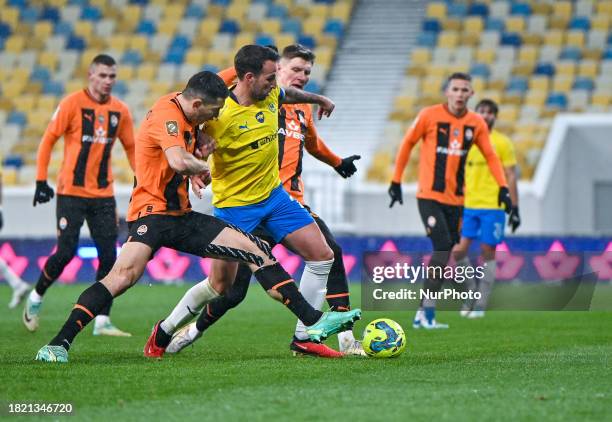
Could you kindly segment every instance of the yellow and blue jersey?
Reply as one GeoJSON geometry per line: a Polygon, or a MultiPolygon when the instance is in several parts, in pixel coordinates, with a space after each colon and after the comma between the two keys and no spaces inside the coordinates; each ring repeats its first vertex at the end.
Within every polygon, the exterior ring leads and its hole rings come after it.
{"type": "Polygon", "coordinates": [[[206,124],[205,132],[216,140],[217,147],[210,160],[212,180],[213,205],[218,208],[241,206],[255,204],[268,198],[273,189],[280,185],[278,162],[278,144],[277,140],[279,100],[284,96],[284,91],[276,86],[265,99],[248,106],[239,105],[232,93],[226,100],[224,106],[220,111],[219,118],[206,124]]]}
{"type": "MultiPolygon", "coordinates": [[[[464,207],[476,209],[503,209],[503,206],[498,206],[498,194],[499,188],[498,184],[490,171],[486,160],[478,148],[471,148],[468,152],[465,171],[465,194],[464,207]]],[[[490,135],[491,143],[501,161],[503,166],[507,167],[516,165],[516,159],[513,145],[508,137],[493,129],[490,135]]]]}

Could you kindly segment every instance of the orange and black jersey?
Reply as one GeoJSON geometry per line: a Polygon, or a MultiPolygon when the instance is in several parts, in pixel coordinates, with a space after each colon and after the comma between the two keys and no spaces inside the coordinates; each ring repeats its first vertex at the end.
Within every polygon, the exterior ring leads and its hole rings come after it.
{"type": "Polygon", "coordinates": [[[182,215],[191,210],[191,206],[188,195],[189,183],[188,177],[178,174],[170,165],[165,155],[165,150],[176,146],[184,148],[190,153],[194,153],[198,128],[191,125],[184,113],[177,99],[178,92],[162,96],[148,112],[140,127],[136,139],[136,169],[135,186],[131,197],[126,221],[134,221],[141,217],[152,214],[177,215],[182,215]]]}
{"type": "MultiPolygon", "coordinates": [[[[285,190],[295,199],[304,204],[304,187],[302,179],[302,163],[305,150],[317,159],[333,167],[338,166],[343,159],[333,153],[318,135],[314,122],[311,104],[284,104],[279,109],[278,135],[279,149],[279,158],[278,156],[280,178],[285,190]]],[[[220,76],[228,86],[232,85],[236,78],[236,70],[232,67],[219,72],[220,76]]]]}
{"type": "Polygon", "coordinates": [[[125,148],[131,167],[134,168],[134,136],[133,121],[127,106],[123,102],[112,96],[104,103],[99,103],[90,96],[87,90],[83,89],[66,97],[61,101],[44,134],[38,151],[37,166],[37,180],[46,180],[48,176],[48,166],[53,146],[62,135],[64,136],[64,155],[57,183],[57,194],[90,198],[113,197],[111,153],[115,141],[118,137],[125,148]]]}
{"type": "Polygon", "coordinates": [[[479,115],[470,111],[459,117],[452,114],[444,103],[423,109],[405,135],[397,156],[393,181],[397,183],[401,182],[403,171],[409,159],[411,150],[421,138],[422,140],[419,163],[417,198],[434,200],[443,204],[454,205],[463,205],[463,200],[465,163],[469,149],[473,144],[478,147],[486,159],[491,172],[500,186],[507,185],[501,162],[490,143],[488,128],[483,118],[479,115]]]}

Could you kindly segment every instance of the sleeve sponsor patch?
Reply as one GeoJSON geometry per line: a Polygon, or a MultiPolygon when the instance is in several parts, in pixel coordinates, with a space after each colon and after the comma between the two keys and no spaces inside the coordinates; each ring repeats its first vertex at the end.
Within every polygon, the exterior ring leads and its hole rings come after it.
{"type": "Polygon", "coordinates": [[[178,126],[178,122],[176,121],[166,121],[165,124],[168,135],[174,136],[178,136],[178,131],[179,133],[178,126]]]}

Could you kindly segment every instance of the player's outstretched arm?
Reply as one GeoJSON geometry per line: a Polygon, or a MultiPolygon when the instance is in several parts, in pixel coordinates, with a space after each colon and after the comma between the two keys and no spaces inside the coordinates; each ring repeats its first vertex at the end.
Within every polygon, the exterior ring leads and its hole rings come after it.
{"type": "Polygon", "coordinates": [[[164,151],[170,167],[178,173],[178,174],[191,176],[192,175],[199,175],[208,171],[210,171],[208,165],[194,156],[194,155],[186,151],[183,147],[177,146],[171,146],[164,151]]]}
{"type": "Polygon", "coordinates": [[[323,115],[329,117],[335,108],[335,104],[328,98],[324,96],[304,91],[294,87],[288,87],[283,89],[285,94],[282,102],[286,104],[315,104],[319,105],[318,119],[321,119],[323,115]]]}

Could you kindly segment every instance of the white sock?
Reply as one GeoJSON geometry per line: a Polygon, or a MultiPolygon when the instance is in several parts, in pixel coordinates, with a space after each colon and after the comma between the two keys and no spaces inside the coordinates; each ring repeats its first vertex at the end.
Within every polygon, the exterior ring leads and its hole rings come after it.
{"type": "Polygon", "coordinates": [[[480,280],[479,289],[478,289],[481,294],[481,298],[475,302],[474,309],[477,310],[484,310],[487,308],[489,297],[491,293],[495,280],[496,272],[496,262],[494,259],[485,262],[484,277],[480,280]]]}
{"type": "Polygon", "coordinates": [[[110,323],[110,317],[107,315],[97,315],[95,318],[95,326],[97,327],[101,327],[107,324],[108,323],[110,323]]]}
{"type": "MultiPolygon", "coordinates": [[[[305,261],[305,268],[300,283],[299,290],[309,304],[319,311],[323,304],[327,290],[327,281],[334,259],[324,261],[305,261]]],[[[295,335],[298,340],[305,340],[309,338],[306,332],[306,326],[299,319],[296,326],[295,335]]]]}
{"type": "Polygon", "coordinates": [[[0,258],[0,274],[7,282],[13,290],[17,289],[20,285],[24,283],[22,279],[14,273],[14,272],[3,259],[0,258]]]}
{"type": "Polygon", "coordinates": [[[33,302],[39,303],[43,301],[43,297],[38,294],[34,288],[30,293],[29,295],[29,299],[32,303],[33,302]]]}
{"type": "Polygon", "coordinates": [[[355,341],[355,338],[352,330],[348,330],[338,333],[338,336],[339,348],[341,351],[346,349],[352,345],[355,341]]]}
{"type": "Polygon", "coordinates": [[[163,331],[170,335],[179,327],[183,325],[194,317],[198,315],[205,305],[220,296],[212,287],[208,278],[189,289],[181,299],[168,317],[162,322],[161,327],[163,331]]]}

